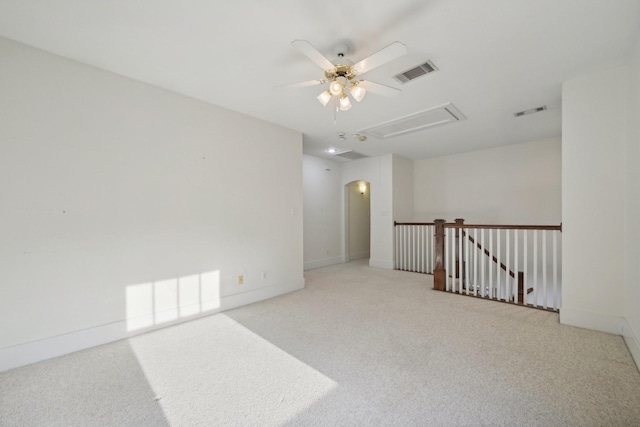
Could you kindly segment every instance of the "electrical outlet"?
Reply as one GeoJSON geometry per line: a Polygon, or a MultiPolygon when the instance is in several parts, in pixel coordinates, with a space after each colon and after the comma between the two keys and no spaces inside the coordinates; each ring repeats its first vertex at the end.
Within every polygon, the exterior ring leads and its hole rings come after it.
{"type": "Polygon", "coordinates": [[[239,275],[238,278],[238,284],[241,285],[244,283],[243,275],[239,275]]]}

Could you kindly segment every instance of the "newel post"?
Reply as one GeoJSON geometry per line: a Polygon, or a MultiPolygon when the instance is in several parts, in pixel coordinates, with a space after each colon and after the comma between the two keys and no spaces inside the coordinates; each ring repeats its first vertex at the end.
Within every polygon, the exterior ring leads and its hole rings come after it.
{"type": "Polygon", "coordinates": [[[434,219],[435,229],[435,257],[434,280],[434,289],[443,291],[445,290],[446,274],[444,267],[444,255],[445,247],[444,243],[445,239],[444,230],[445,219],[434,219]]]}

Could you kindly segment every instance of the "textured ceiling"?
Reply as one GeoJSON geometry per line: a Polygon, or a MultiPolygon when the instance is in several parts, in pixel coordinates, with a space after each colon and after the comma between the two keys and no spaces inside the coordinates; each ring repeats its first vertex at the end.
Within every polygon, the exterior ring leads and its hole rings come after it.
{"type": "Polygon", "coordinates": [[[410,0],[380,1],[236,0],[232,2],[159,0],[0,0],[0,35],[10,39],[280,125],[303,132],[305,153],[324,156],[329,145],[370,155],[393,153],[415,159],[444,155],[561,135],[561,84],[565,80],[600,69],[623,64],[640,28],[640,0],[410,0]],[[406,44],[409,53],[364,75],[370,80],[403,89],[399,97],[387,98],[370,94],[348,111],[335,114],[331,108],[321,106],[315,98],[322,89],[318,85],[285,92],[274,92],[273,86],[324,77],[322,70],[291,46],[292,39],[306,39],[331,60],[335,59],[334,47],[343,42],[353,49],[347,56],[355,63],[396,40],[406,44]],[[338,140],[338,131],[349,136],[361,129],[450,102],[464,113],[468,120],[383,140],[369,138],[365,143],[353,138],[338,140]],[[391,76],[431,59],[440,70],[402,86],[391,76]],[[515,119],[512,113],[547,104],[548,111],[515,119]]]}

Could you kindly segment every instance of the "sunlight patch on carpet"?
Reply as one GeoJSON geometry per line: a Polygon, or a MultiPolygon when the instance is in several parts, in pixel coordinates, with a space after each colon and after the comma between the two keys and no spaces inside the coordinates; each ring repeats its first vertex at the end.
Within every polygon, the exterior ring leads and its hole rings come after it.
{"type": "Polygon", "coordinates": [[[218,314],[198,321],[196,330],[177,327],[163,330],[131,339],[131,345],[157,399],[171,425],[195,425],[204,416],[212,425],[231,424],[273,425],[286,422],[313,405],[338,387],[337,383],[223,314],[218,314]],[[192,419],[193,414],[199,414],[199,419],[192,419]]]}

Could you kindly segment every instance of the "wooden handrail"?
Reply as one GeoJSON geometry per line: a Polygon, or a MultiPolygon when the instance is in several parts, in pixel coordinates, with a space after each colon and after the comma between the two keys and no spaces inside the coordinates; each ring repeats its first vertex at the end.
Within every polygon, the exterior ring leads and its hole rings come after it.
{"type": "MultiPolygon", "coordinates": [[[[528,230],[545,230],[562,231],[562,224],[558,225],[507,225],[485,224],[474,224],[452,223],[445,223],[442,225],[446,228],[461,228],[482,229],[480,228],[489,229],[505,229],[528,230]]],[[[394,221],[394,226],[402,225],[431,226],[436,224],[433,222],[398,222],[394,221]]]]}
{"type": "Polygon", "coordinates": [[[394,221],[394,226],[403,225],[407,225],[426,226],[432,226],[436,224],[433,222],[398,222],[394,221]]]}
{"type": "Polygon", "coordinates": [[[472,224],[446,223],[444,225],[445,228],[455,228],[488,229],[506,229],[529,230],[551,230],[562,231],[562,224],[558,225],[494,225],[472,224]]]}

